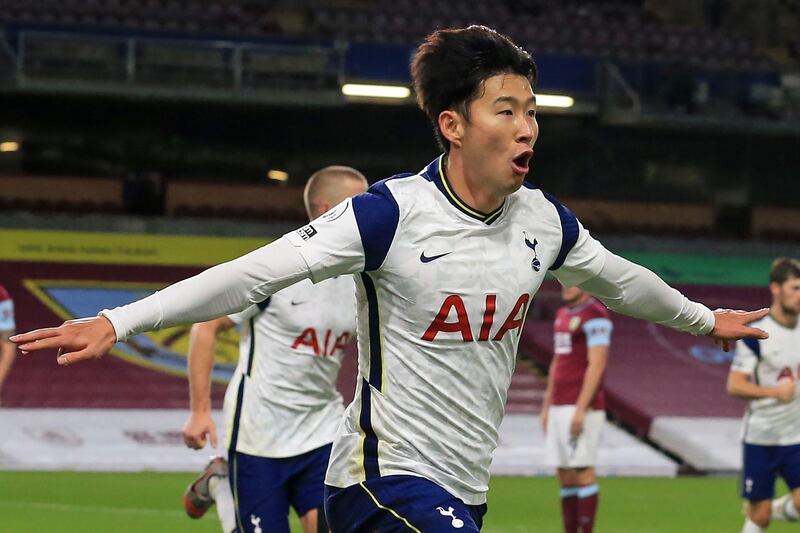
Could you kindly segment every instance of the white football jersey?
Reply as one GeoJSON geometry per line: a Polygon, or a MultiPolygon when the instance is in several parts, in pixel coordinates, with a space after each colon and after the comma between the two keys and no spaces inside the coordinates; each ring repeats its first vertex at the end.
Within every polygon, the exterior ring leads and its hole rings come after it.
{"type": "MultiPolygon", "coordinates": [[[[731,369],[751,375],[754,383],[767,387],[775,387],[780,379],[798,379],[800,372],[800,325],[792,329],[786,327],[774,320],[770,315],[751,324],[769,333],[769,338],[764,340],[747,339],[737,342],[736,353],[731,369]]],[[[744,418],[742,432],[743,439],[746,443],[764,445],[783,445],[800,444],[800,399],[796,396],[791,402],[785,402],[772,398],[763,398],[750,401],[744,418]]]]}
{"type": "Polygon", "coordinates": [[[332,442],[343,415],[344,405],[336,386],[345,346],[354,339],[355,323],[355,287],[351,276],[341,276],[326,280],[315,286],[307,279],[275,294],[265,301],[229,317],[236,323],[241,325],[240,358],[237,369],[226,391],[224,410],[228,448],[250,455],[277,458],[296,456],[332,442]]]}
{"type": "Polygon", "coordinates": [[[16,328],[14,314],[14,306],[13,301],[8,294],[4,287],[0,284],[0,332],[8,334],[13,334],[16,328]]]}
{"type": "Polygon", "coordinates": [[[472,210],[454,194],[439,157],[418,175],[399,175],[373,185],[367,192],[343,203],[310,224],[286,236],[304,258],[315,282],[337,274],[356,273],[358,313],[359,373],[356,395],[335,438],[326,484],[344,488],[372,477],[398,474],[423,476],[469,504],[485,503],[492,454],[495,450],[526,311],[549,269],[567,284],[574,285],[596,276],[602,268],[605,250],[584,230],[572,213],[544,192],[526,185],[506,198],[502,206],[490,214],[472,210]]]}

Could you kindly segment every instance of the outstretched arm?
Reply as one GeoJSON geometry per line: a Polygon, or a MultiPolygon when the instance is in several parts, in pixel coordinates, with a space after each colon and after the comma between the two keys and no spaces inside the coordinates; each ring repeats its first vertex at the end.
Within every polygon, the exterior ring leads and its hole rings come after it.
{"type": "MultiPolygon", "coordinates": [[[[711,311],[703,305],[690,300],[668,285],[650,270],[613,254],[595,242],[595,253],[602,254],[601,261],[594,261],[595,265],[601,265],[595,274],[583,279],[578,285],[599,299],[611,310],[626,315],[651,321],[681,331],[697,335],[707,335],[722,343],[725,350],[729,349],[729,341],[746,337],[767,338],[768,334],[759,328],[749,327],[749,323],[761,318],[768,313],[768,308],[750,312],[726,310],[711,311]]],[[[568,284],[576,275],[576,268],[561,273],[557,270],[555,274],[559,279],[566,274],[567,280],[561,281],[568,284]]]]}
{"type": "Polygon", "coordinates": [[[103,356],[114,344],[140,332],[164,328],[179,324],[200,322],[241,310],[249,305],[263,300],[279,290],[311,275],[310,271],[298,249],[284,237],[266,246],[237,259],[214,267],[131,304],[102,312],[101,316],[69,321],[57,328],[46,328],[11,337],[23,353],[47,349],[58,349],[58,364],[63,365],[103,356]]]}
{"type": "Polygon", "coordinates": [[[190,414],[183,428],[183,438],[187,446],[194,449],[202,449],[206,444],[206,438],[210,438],[212,448],[217,448],[216,428],[211,415],[211,377],[218,334],[233,327],[233,321],[226,316],[206,322],[193,325],[190,335],[188,358],[188,376],[190,396],[190,414]]]}

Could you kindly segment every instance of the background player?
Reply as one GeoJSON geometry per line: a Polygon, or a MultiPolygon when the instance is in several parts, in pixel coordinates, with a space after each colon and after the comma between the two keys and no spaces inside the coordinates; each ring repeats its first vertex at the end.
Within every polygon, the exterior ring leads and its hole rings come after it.
{"type": "Polygon", "coordinates": [[[479,531],[483,519],[492,453],[496,446],[527,306],[550,269],[563,284],[581,286],[614,310],[690,333],[709,335],[724,344],[747,335],[766,337],[766,332],[745,325],[767,312],[712,311],[684,297],[649,271],[612,254],[590,236],[569,210],[539,189],[523,185],[538,134],[533,84],[537,74],[531,56],[504,36],[482,26],[433,32],[417,50],[411,69],[418,100],[432,122],[445,152],[417,174],[403,174],[379,183],[310,224],[254,252],[166,288],[142,300],[86,319],[13,337],[23,351],[57,348],[59,365],[102,356],[118,341],[138,332],[205,320],[243,309],[305,278],[316,282],[345,273],[357,273],[359,378],[355,399],[337,433],[326,478],[326,515],[334,531],[379,531],[402,527],[420,531],[479,531]]]}
{"type": "Polygon", "coordinates": [[[599,495],[594,468],[601,431],[605,420],[605,400],[602,385],[613,327],[608,309],[588,293],[576,287],[563,286],[562,298],[566,304],[557,311],[554,326],[554,357],[550,367],[548,383],[542,410],[542,427],[546,434],[546,458],[548,463],[556,467],[561,488],[561,504],[564,527],[567,533],[589,533],[593,530],[599,495]]]}
{"type": "MultiPolygon", "coordinates": [[[[224,411],[231,476],[228,484],[227,467],[221,458],[213,458],[206,470],[187,490],[185,497],[187,512],[197,519],[215,502],[224,531],[240,530],[251,531],[256,523],[263,531],[289,532],[288,515],[290,504],[299,516],[305,533],[328,530],[321,508],[323,504],[324,478],[333,440],[344,411],[342,399],[335,387],[345,347],[355,336],[355,287],[351,276],[339,276],[314,285],[308,280],[298,283],[239,313],[193,325],[188,358],[191,412],[182,432],[188,447],[202,449],[209,438],[213,447],[217,446],[216,428],[211,416],[210,382],[217,334],[241,324],[240,359],[225,396],[224,411]],[[231,499],[230,486],[236,498],[231,499]]],[[[329,166],[309,177],[304,192],[305,206],[310,219],[316,219],[344,200],[367,189],[367,181],[359,171],[346,166],[329,166]]]]}
{"type": "Polygon", "coordinates": [[[14,308],[13,301],[5,288],[0,284],[0,405],[2,405],[2,388],[16,356],[16,345],[8,339],[15,333],[15,327],[14,308]]]}
{"type": "Polygon", "coordinates": [[[746,501],[746,520],[742,533],[759,533],[769,526],[770,518],[792,520],[800,519],[800,404],[796,392],[796,380],[800,371],[800,328],[797,323],[800,310],[800,262],[794,259],[778,258],[773,262],[769,285],[772,301],[769,315],[753,324],[770,333],[768,340],[747,339],[737,344],[736,354],[727,380],[727,391],[733,396],[750,400],[743,424],[743,465],[741,495],[746,501]],[[783,478],[791,493],[773,501],[776,473],[783,478]]]}

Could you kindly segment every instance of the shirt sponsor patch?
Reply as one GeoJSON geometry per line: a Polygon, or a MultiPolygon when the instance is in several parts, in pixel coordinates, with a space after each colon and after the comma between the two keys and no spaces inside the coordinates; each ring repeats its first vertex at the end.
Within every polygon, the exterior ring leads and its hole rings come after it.
{"type": "Polygon", "coordinates": [[[318,233],[316,229],[310,224],[297,230],[296,232],[304,241],[308,240],[318,233]]]}

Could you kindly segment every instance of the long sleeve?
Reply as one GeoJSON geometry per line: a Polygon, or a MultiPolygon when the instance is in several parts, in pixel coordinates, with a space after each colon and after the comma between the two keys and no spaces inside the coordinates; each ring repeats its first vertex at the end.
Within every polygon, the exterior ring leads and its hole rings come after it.
{"type": "MultiPolygon", "coordinates": [[[[678,291],[668,285],[650,270],[611,253],[590,237],[585,244],[594,247],[593,253],[602,256],[602,266],[597,274],[583,281],[579,286],[599,299],[611,310],[630,316],[651,321],[681,331],[697,335],[708,334],[714,329],[715,319],[712,311],[702,304],[691,301],[678,291]]],[[[558,269],[555,273],[557,278],[561,279],[558,269]]]]}
{"type": "MultiPolygon", "coordinates": [[[[109,319],[114,327],[118,341],[139,333],[184,324],[199,322],[241,311],[249,306],[263,301],[274,293],[308,277],[315,283],[334,276],[362,271],[365,267],[365,258],[369,258],[362,243],[363,234],[355,211],[371,212],[363,206],[376,203],[368,193],[343,202],[324,215],[298,230],[291,232],[274,242],[237,259],[211,268],[198,275],[179,282],[142,300],[111,310],[105,310],[100,313],[109,319]]],[[[372,219],[372,227],[382,228],[380,214],[372,219]]]]}
{"type": "Polygon", "coordinates": [[[299,250],[285,237],[232,261],[215,266],[195,276],[179,282],[136,302],[110,310],[103,310],[101,314],[110,320],[120,341],[138,333],[183,324],[201,322],[220,316],[240,311],[255,303],[262,301],[279,290],[310,276],[310,271],[299,250]]]}

